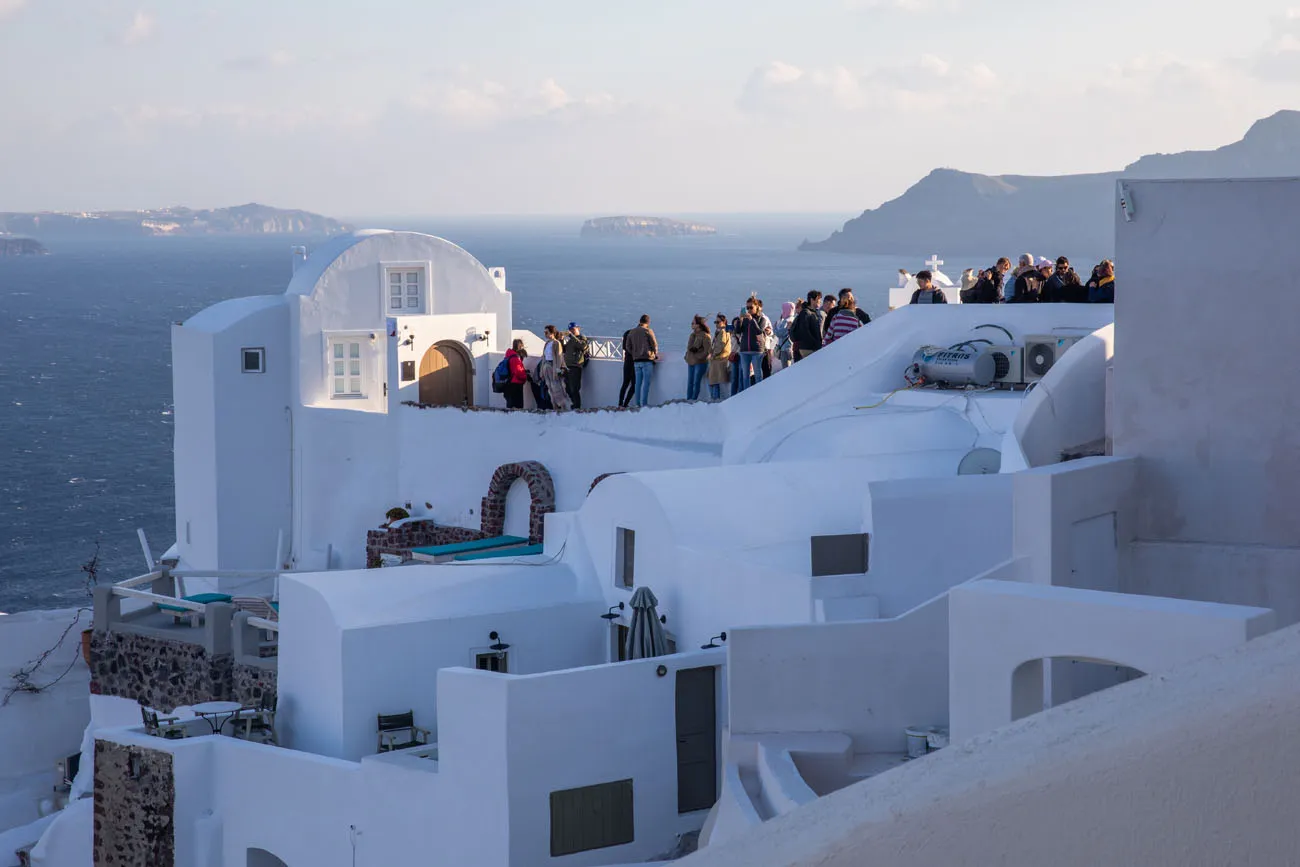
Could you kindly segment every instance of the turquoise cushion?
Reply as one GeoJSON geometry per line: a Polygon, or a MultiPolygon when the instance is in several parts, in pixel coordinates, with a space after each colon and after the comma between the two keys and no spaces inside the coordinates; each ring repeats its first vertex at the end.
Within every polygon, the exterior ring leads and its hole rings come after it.
{"type": "Polygon", "coordinates": [[[519,556],[529,556],[543,553],[544,546],[540,544],[535,544],[509,549],[484,551],[475,553],[462,554],[455,557],[454,561],[469,561],[519,556]]]}
{"type": "Polygon", "coordinates": [[[481,539],[466,542],[416,548],[412,548],[412,552],[428,556],[445,556],[482,551],[514,545],[522,545],[528,542],[526,538],[505,535],[501,536],[481,539]]]}
{"type": "MultiPolygon", "coordinates": [[[[231,601],[232,597],[228,594],[216,593],[200,593],[183,597],[185,601],[205,604],[217,602],[227,603],[231,601]]],[[[179,606],[158,603],[157,607],[162,610],[169,611],[187,613],[194,613],[189,609],[179,606]]]]}

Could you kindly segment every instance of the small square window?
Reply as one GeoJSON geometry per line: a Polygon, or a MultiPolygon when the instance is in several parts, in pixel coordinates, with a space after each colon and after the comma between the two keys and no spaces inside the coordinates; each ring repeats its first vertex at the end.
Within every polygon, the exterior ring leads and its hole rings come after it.
{"type": "Polygon", "coordinates": [[[385,266],[388,311],[406,314],[422,314],[425,310],[425,296],[427,267],[413,266],[385,266]]]}
{"type": "Polygon", "coordinates": [[[241,349],[242,362],[242,371],[245,373],[265,373],[265,349],[260,347],[255,348],[245,348],[241,349]]]}
{"type": "Polygon", "coordinates": [[[415,366],[415,361],[402,361],[400,368],[400,376],[402,382],[410,382],[415,381],[416,377],[415,366]]]}
{"type": "Polygon", "coordinates": [[[630,588],[634,586],[635,578],[634,574],[635,556],[635,531],[627,528],[619,527],[616,532],[615,571],[618,585],[625,588],[630,588]]]}

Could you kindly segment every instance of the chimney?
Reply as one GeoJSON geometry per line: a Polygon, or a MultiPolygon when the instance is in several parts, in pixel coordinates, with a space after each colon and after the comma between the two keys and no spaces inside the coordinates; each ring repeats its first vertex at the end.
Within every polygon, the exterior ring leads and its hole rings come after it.
{"type": "Polygon", "coordinates": [[[307,255],[307,251],[305,246],[294,246],[291,248],[292,264],[292,272],[296,273],[301,264],[306,261],[307,255]]]}

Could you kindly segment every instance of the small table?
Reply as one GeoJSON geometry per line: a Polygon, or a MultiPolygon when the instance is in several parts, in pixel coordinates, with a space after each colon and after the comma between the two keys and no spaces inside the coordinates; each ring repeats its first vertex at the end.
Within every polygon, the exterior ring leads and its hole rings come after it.
{"type": "Polygon", "coordinates": [[[226,723],[239,714],[243,707],[240,703],[228,701],[211,701],[192,705],[191,709],[195,715],[204,719],[211,727],[213,734],[219,734],[226,723]]]}

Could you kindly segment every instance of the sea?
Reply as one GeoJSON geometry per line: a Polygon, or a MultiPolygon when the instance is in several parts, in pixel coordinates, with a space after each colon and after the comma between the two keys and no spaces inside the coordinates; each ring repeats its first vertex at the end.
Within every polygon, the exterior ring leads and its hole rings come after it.
{"type": "MultiPolygon", "coordinates": [[[[0,258],[0,320],[8,337],[0,343],[0,440],[9,444],[0,471],[0,612],[86,605],[90,581],[114,582],[148,571],[136,530],[142,529],[156,557],[174,542],[170,326],[225,298],[282,293],[291,274],[291,244],[317,245],[322,239],[277,236],[48,241],[49,256],[0,258]]],[[[431,232],[463,246],[487,266],[504,266],[514,301],[515,327],[536,330],[577,321],[589,335],[619,335],[646,312],[667,351],[683,349],[693,315],[735,314],[752,292],[762,298],[770,315],[808,290],[853,287],[861,305],[875,317],[883,313],[899,267],[920,270],[919,258],[797,252],[803,238],[824,238],[849,215],[745,215],[696,217],[719,227],[717,236],[662,239],[580,239],[581,218],[512,218],[367,220],[354,223],[431,232]]],[[[975,262],[944,268],[952,275],[975,262]]]]}

